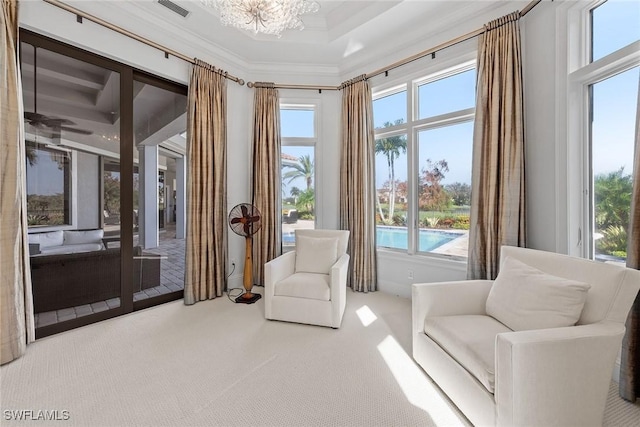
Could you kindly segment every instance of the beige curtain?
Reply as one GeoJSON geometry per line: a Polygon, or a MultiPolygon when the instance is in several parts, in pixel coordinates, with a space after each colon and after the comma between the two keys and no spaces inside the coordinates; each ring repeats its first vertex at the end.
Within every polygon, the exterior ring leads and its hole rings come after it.
{"type": "Polygon", "coordinates": [[[501,245],[525,246],[525,177],[524,154],[523,99],[521,61],[521,49],[518,11],[489,23],[480,37],[478,50],[476,111],[474,127],[471,216],[469,243],[468,279],[492,279],[496,277],[498,269],[499,252],[501,245]]]}
{"type": "Polygon", "coordinates": [[[252,204],[257,207],[262,216],[262,225],[253,238],[253,272],[254,284],[264,284],[264,264],[282,254],[281,233],[281,146],[279,96],[277,91],[272,83],[256,83],[254,97],[253,159],[253,185],[252,204]]]}
{"type": "Polygon", "coordinates": [[[221,71],[197,59],[192,70],[188,94],[187,190],[186,211],[187,222],[186,239],[186,261],[184,298],[185,304],[191,304],[222,295],[226,285],[227,233],[226,154],[226,79],[221,71]]]}
{"type": "Polygon", "coordinates": [[[375,217],[375,145],[373,127],[372,98],[370,86],[364,75],[342,84],[342,145],[340,171],[340,225],[342,229],[350,230],[350,242],[349,246],[350,264],[348,281],[354,291],[367,292],[377,290],[376,230],[375,217]]]}
{"type": "MultiPolygon", "coordinates": [[[[640,394],[640,293],[632,308],[626,323],[626,332],[623,342],[622,350],[619,389],[622,398],[634,402],[640,394]]],[[[634,166],[633,173],[633,188],[629,227],[628,232],[627,267],[636,269],[640,269],[640,82],[639,80],[636,125],[634,166]]]]}
{"type": "Polygon", "coordinates": [[[35,336],[27,232],[25,175],[26,161],[23,127],[22,91],[17,53],[18,39],[17,0],[2,0],[0,44],[0,61],[2,69],[0,104],[0,288],[0,364],[4,364],[18,358],[25,352],[27,344],[33,341],[35,336]]]}

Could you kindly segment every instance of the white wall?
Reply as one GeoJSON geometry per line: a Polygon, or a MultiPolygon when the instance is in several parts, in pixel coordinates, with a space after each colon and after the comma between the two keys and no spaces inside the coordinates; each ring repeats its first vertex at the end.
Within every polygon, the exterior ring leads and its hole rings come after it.
{"type": "Polygon", "coordinates": [[[559,176],[557,168],[561,171],[566,158],[556,148],[556,129],[559,118],[555,103],[556,97],[556,45],[562,45],[562,40],[556,40],[556,3],[542,2],[521,20],[523,51],[525,118],[525,148],[527,207],[527,239],[529,247],[542,250],[566,252],[566,246],[562,247],[562,242],[566,242],[566,231],[558,229],[559,225],[566,227],[566,221],[560,208],[563,193],[559,187],[559,176]]]}
{"type": "MultiPolygon", "coordinates": [[[[230,82],[228,86],[227,111],[227,211],[240,203],[250,202],[250,195],[249,191],[251,175],[250,150],[251,127],[253,122],[252,115],[252,91],[245,86],[241,86],[230,82]]],[[[245,247],[245,239],[228,229],[228,260],[236,260],[236,268],[229,280],[228,284],[229,288],[241,288],[245,247]]],[[[231,268],[227,274],[231,274],[231,268]]]]}

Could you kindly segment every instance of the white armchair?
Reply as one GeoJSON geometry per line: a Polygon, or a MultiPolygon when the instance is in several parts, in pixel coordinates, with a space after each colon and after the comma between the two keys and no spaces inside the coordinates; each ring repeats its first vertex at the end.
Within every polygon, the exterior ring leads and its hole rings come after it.
{"type": "Polygon", "coordinates": [[[340,327],[346,304],[346,282],[350,255],[346,253],[350,231],[340,230],[296,230],[296,251],[289,252],[265,264],[265,315],[267,319],[325,326],[336,328],[340,327]]]}
{"type": "Polygon", "coordinates": [[[501,271],[496,281],[483,280],[414,284],[412,290],[413,357],[474,425],[525,426],[601,426],[610,381],[625,329],[624,325],[631,306],[640,287],[640,271],[553,253],[513,247],[503,247],[501,253],[501,271]]]}

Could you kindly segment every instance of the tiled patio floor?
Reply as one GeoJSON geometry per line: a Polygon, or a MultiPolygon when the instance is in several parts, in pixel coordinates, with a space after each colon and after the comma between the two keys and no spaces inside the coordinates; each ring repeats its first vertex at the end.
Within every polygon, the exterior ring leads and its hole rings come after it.
{"type": "MultiPolygon", "coordinates": [[[[161,261],[160,285],[134,293],[133,300],[138,301],[184,289],[184,269],[185,239],[175,239],[175,226],[167,225],[166,229],[160,232],[159,247],[152,249],[145,249],[144,252],[157,254],[163,257],[161,261]]],[[[36,328],[61,322],[118,307],[120,303],[120,298],[115,298],[104,301],[99,301],[95,303],[35,314],[35,324],[36,328]]],[[[138,237],[134,236],[134,245],[138,237]]]]}

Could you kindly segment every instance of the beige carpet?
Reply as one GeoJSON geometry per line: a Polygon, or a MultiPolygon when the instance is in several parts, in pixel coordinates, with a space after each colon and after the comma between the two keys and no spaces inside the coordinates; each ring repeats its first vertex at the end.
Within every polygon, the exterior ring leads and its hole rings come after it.
{"type": "MultiPolygon", "coordinates": [[[[81,426],[216,426],[220,425],[345,426],[430,426],[469,425],[410,358],[410,301],[381,293],[361,294],[348,292],[347,310],[340,330],[264,320],[263,300],[249,306],[232,304],[226,297],[188,307],[176,302],[43,339],[30,346],[25,356],[1,368],[0,425],[5,426],[32,425],[81,426]],[[6,411],[47,410],[68,411],[69,419],[65,421],[8,421],[6,411]]],[[[612,388],[605,425],[640,425],[640,407],[626,403],[616,397],[612,388]]]]}

